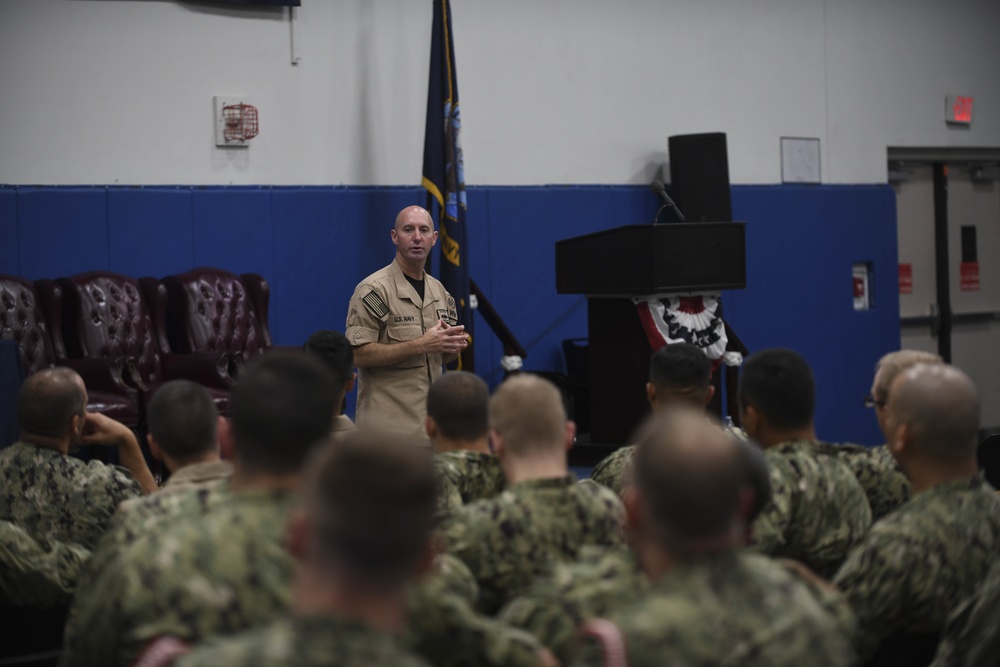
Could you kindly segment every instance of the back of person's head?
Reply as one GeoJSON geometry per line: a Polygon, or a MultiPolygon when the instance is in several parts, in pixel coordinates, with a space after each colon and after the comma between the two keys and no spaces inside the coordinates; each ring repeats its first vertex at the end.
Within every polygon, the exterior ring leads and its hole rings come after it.
{"type": "Polygon", "coordinates": [[[739,387],[740,402],[743,408],[753,407],[773,428],[785,430],[803,428],[812,425],[814,415],[815,387],[813,373],[807,362],[795,352],[785,349],[770,349],[758,352],[750,356],[743,365],[739,387]]]}
{"type": "Polygon", "coordinates": [[[918,364],[900,374],[892,386],[889,396],[890,420],[897,428],[902,424],[906,428],[909,442],[917,453],[928,459],[949,463],[975,460],[978,443],[981,408],[979,394],[970,378],[958,368],[944,364],[918,364]]]}
{"type": "Polygon", "coordinates": [[[887,401],[890,388],[898,376],[905,371],[919,364],[940,364],[944,362],[939,355],[923,351],[905,349],[885,354],[877,363],[875,368],[876,380],[873,390],[873,398],[878,401],[887,401]]]}
{"type": "Polygon", "coordinates": [[[678,390],[707,389],[711,382],[711,362],[703,351],[695,345],[683,342],[666,345],[652,355],[650,363],[649,381],[658,388],[678,390]]]}
{"type": "Polygon", "coordinates": [[[633,462],[634,488],[654,525],[649,528],[657,540],[669,548],[681,548],[694,542],[727,534],[738,515],[743,491],[753,487],[748,455],[734,440],[733,436],[705,419],[704,414],[691,408],[675,407],[652,416],[641,428],[633,462]]]}
{"type": "Polygon", "coordinates": [[[181,463],[218,451],[218,411],[211,396],[202,385],[186,380],[173,380],[164,384],[154,394],[147,408],[147,422],[150,433],[158,448],[166,455],[181,463]]]}
{"type": "Polygon", "coordinates": [[[490,396],[488,387],[482,379],[470,372],[457,371],[446,373],[433,382],[428,392],[427,403],[427,414],[433,421],[440,435],[449,439],[471,442],[484,438],[488,431],[488,409],[490,396]]]}
{"type": "Polygon", "coordinates": [[[345,335],[337,331],[329,330],[321,330],[312,334],[304,344],[305,349],[318,356],[331,372],[339,386],[344,387],[354,378],[354,363],[353,348],[345,335]]]}
{"type": "Polygon", "coordinates": [[[336,444],[320,447],[309,461],[304,484],[304,506],[311,530],[312,556],[316,566],[328,568],[331,573],[363,578],[367,585],[396,586],[411,574],[426,551],[433,526],[437,503],[438,479],[431,452],[428,448],[418,447],[402,436],[376,430],[361,429],[345,434],[336,444]]]}
{"type": "Polygon", "coordinates": [[[84,417],[87,397],[82,378],[74,371],[64,366],[39,370],[26,378],[19,392],[17,403],[17,415],[21,434],[53,438],[65,437],[68,428],[74,417],[84,417]]]}
{"type": "Polygon", "coordinates": [[[522,373],[509,378],[498,387],[489,402],[489,426],[501,440],[507,453],[515,457],[529,457],[540,454],[547,455],[560,451],[566,451],[567,419],[562,396],[554,384],[536,375],[522,373]]]}
{"type": "Polygon", "coordinates": [[[302,352],[284,352],[272,351],[248,363],[233,390],[231,406],[231,420],[237,458],[242,466],[266,473],[287,474],[299,470],[310,450],[318,443],[328,437],[330,424],[334,414],[334,404],[342,389],[324,365],[313,355],[302,352]]]}
{"type": "Polygon", "coordinates": [[[678,404],[702,407],[710,400],[714,392],[711,386],[711,363],[703,350],[692,344],[683,342],[666,345],[651,356],[647,397],[654,411],[678,404]]]}

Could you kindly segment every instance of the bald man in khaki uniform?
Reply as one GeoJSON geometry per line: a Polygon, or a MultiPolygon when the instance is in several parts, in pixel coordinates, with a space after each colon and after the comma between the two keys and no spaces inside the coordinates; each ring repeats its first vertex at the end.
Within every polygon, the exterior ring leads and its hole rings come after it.
{"type": "Polygon", "coordinates": [[[362,280],[352,296],[346,321],[346,336],[354,348],[354,358],[359,371],[359,392],[356,415],[357,425],[375,424],[409,435],[421,443],[427,443],[425,425],[427,393],[432,382],[442,374],[442,366],[451,361],[469,344],[463,326],[458,324],[455,302],[440,282],[424,271],[424,266],[437,237],[430,214],[420,206],[409,206],[398,214],[391,236],[397,254],[390,265],[362,280]]]}

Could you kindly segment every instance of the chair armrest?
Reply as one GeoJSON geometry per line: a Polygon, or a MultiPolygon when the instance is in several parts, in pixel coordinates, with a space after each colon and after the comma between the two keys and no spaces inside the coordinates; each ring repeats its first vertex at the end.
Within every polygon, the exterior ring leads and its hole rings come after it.
{"type": "Polygon", "coordinates": [[[227,390],[231,389],[234,381],[229,373],[230,359],[228,353],[212,352],[185,354],[161,354],[161,364],[166,379],[186,379],[197,382],[203,385],[227,390]]]}
{"type": "Polygon", "coordinates": [[[60,361],[59,365],[68,367],[80,374],[88,390],[102,391],[120,395],[125,395],[135,399],[137,393],[136,389],[128,385],[123,378],[123,359],[118,359],[113,361],[108,358],[94,358],[92,359],[65,359],[60,361]]]}

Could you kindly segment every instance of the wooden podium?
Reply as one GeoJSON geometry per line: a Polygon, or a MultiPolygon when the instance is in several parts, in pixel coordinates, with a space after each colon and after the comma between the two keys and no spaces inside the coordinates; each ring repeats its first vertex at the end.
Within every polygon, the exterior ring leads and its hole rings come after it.
{"type": "Polygon", "coordinates": [[[632,299],[637,296],[713,292],[725,289],[740,289],[746,287],[745,242],[745,222],[698,222],[633,225],[606,230],[556,242],[556,287],[559,294],[584,294],[588,296],[591,443],[605,445],[623,445],[628,443],[634,431],[648,411],[645,389],[652,352],[632,299]]]}

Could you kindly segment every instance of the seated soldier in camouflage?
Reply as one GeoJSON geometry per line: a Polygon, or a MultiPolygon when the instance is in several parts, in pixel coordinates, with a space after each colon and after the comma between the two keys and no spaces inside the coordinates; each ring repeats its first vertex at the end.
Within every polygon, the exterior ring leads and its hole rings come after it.
{"type": "Polygon", "coordinates": [[[748,436],[763,448],[771,473],[772,498],[752,526],[751,547],[761,553],[798,560],[825,578],[833,575],[853,546],[864,536],[871,524],[871,513],[865,493],[849,467],[837,458],[823,453],[823,447],[818,443],[813,422],[815,387],[811,369],[803,358],[790,350],[773,349],[759,352],[747,359],[742,370],[739,390],[743,424],[748,436]]]}
{"type": "Polygon", "coordinates": [[[220,428],[228,428],[228,424],[219,418],[214,402],[206,389],[199,384],[183,380],[166,382],[157,390],[147,408],[150,448],[154,455],[162,459],[172,475],[158,492],[122,503],[83,571],[77,588],[78,602],[70,608],[67,635],[79,636],[75,626],[81,621],[78,616],[82,601],[90,598],[103,570],[129,545],[143,535],[152,534],[168,523],[177,519],[186,520],[205,514],[218,501],[225,497],[232,468],[231,463],[221,460],[220,428]]]}
{"type": "MultiPolygon", "coordinates": [[[[172,493],[194,485],[213,484],[227,480],[232,476],[232,464],[222,460],[219,436],[220,425],[228,429],[228,423],[221,424],[217,409],[211,396],[202,385],[186,380],[173,380],[162,385],[154,394],[147,408],[148,438],[151,455],[163,462],[171,474],[161,488],[159,493],[172,493]]],[[[129,502],[123,509],[127,511],[129,505],[139,503],[129,502]]]]}
{"type": "Polygon", "coordinates": [[[90,556],[90,551],[78,545],[55,542],[50,543],[37,541],[21,528],[8,521],[0,521],[0,603],[13,605],[46,608],[67,604],[73,594],[79,574],[90,556]]]}
{"type": "Polygon", "coordinates": [[[82,379],[74,370],[62,367],[41,370],[26,378],[18,397],[17,410],[21,440],[0,452],[0,520],[11,521],[38,541],[76,544],[91,550],[104,532],[118,504],[124,500],[156,490],[156,484],[146,464],[135,436],[127,427],[103,415],[86,413],[87,392],[82,379]],[[98,461],[86,463],[68,454],[80,444],[116,446],[123,467],[108,465],[98,461]]]}
{"type": "Polygon", "coordinates": [[[949,613],[976,590],[1000,553],[1000,500],[991,486],[979,475],[976,457],[980,416],[980,398],[970,379],[959,369],[941,365],[917,365],[901,374],[891,386],[886,407],[890,450],[912,483],[913,498],[875,524],[837,573],[834,583],[845,592],[859,620],[860,636],[858,651],[862,659],[880,659],[925,643],[924,665],[930,656],[949,613]]]}
{"type": "Polygon", "coordinates": [[[996,561],[985,579],[975,592],[952,612],[946,624],[932,667],[978,667],[986,665],[996,665],[1000,654],[1000,561],[996,561]]]}
{"type": "Polygon", "coordinates": [[[728,665],[780,667],[804,665],[846,666],[854,663],[850,634],[854,623],[844,600],[833,590],[797,569],[743,549],[747,516],[756,495],[748,481],[750,460],[730,435],[707,423],[698,412],[679,409],[655,416],[642,431],[636,453],[634,489],[626,496],[636,558],[650,582],[649,590],[608,617],[588,622],[575,665],[689,666],[728,665]]]}
{"type": "MultiPolygon", "coordinates": [[[[290,613],[264,627],[200,645],[173,663],[179,667],[274,665],[316,666],[425,665],[422,660],[407,653],[396,641],[405,627],[405,591],[407,583],[429,568],[433,558],[431,531],[436,505],[437,478],[430,453],[404,440],[355,430],[335,444],[324,448],[308,462],[301,510],[294,516],[289,529],[289,548],[296,562],[290,613]]],[[[150,653],[164,648],[164,653],[181,650],[175,642],[172,651],[163,646],[151,646],[150,653]]]]}
{"type": "Polygon", "coordinates": [[[554,385],[540,377],[524,374],[508,379],[497,389],[489,404],[490,437],[505,474],[507,489],[499,496],[464,506],[450,516],[441,531],[444,548],[465,562],[476,578],[480,588],[479,609],[493,615],[508,600],[522,593],[537,575],[550,571],[555,564],[575,560],[584,545],[621,545],[623,541],[623,507],[613,492],[598,485],[578,486],[568,471],[566,452],[574,440],[574,425],[567,421],[561,395],[554,385]]]}
{"type": "Polygon", "coordinates": [[[442,498],[447,509],[498,495],[504,489],[504,477],[499,461],[490,450],[488,436],[488,413],[489,391],[485,382],[472,373],[458,371],[446,373],[432,384],[428,393],[427,404],[426,431],[436,454],[436,459],[445,489],[442,498]]]}
{"type": "Polygon", "coordinates": [[[343,333],[330,330],[321,330],[312,334],[304,345],[305,349],[318,356],[333,374],[336,381],[342,388],[335,405],[335,415],[330,432],[337,434],[356,429],[354,422],[344,412],[346,405],[346,395],[354,389],[357,374],[354,370],[354,349],[343,333]]]}
{"type": "Polygon", "coordinates": [[[328,439],[338,386],[320,362],[308,354],[272,352],[247,365],[233,391],[231,408],[235,472],[228,492],[214,503],[206,514],[168,522],[138,537],[105,566],[86,597],[75,600],[74,621],[68,628],[62,665],[127,665],[154,638],[166,633],[190,642],[259,625],[271,621],[288,603],[291,566],[283,546],[287,516],[294,502],[304,459],[317,444],[328,439]]]}
{"type": "MultiPolygon", "coordinates": [[[[711,362],[701,349],[690,343],[667,344],[652,355],[646,392],[651,411],[655,414],[671,406],[682,405],[704,410],[714,396],[715,388],[711,383],[711,362]]],[[[635,449],[634,445],[621,448],[597,464],[592,471],[590,479],[611,489],[620,496],[625,486],[628,467],[635,449]]],[[[733,427],[733,431],[743,437],[740,430],[733,427]]]]}
{"type": "MultiPolygon", "coordinates": [[[[576,563],[558,565],[550,575],[537,578],[528,591],[505,606],[498,618],[515,627],[522,628],[534,635],[562,661],[568,660],[573,641],[586,621],[610,614],[619,608],[632,602],[649,589],[649,581],[632,549],[591,548],[584,551],[576,563]]],[[[755,444],[733,437],[746,459],[747,484],[753,491],[754,500],[743,520],[748,527],[770,499],[769,469],[763,455],[755,444]]],[[[637,516],[627,512],[626,522],[627,534],[632,535],[641,529],[637,516]]],[[[624,491],[625,510],[634,509],[635,505],[631,498],[634,491],[631,484],[624,491]]],[[[642,431],[648,436],[652,435],[647,428],[642,431]]]]}
{"type": "MultiPolygon", "coordinates": [[[[910,498],[910,483],[885,444],[873,447],[846,444],[830,446],[829,451],[844,460],[852,470],[865,491],[872,513],[873,523],[896,509],[910,498]]],[[[887,443],[889,439],[886,405],[890,386],[901,373],[919,363],[938,364],[943,362],[938,355],[914,350],[902,350],[887,354],[878,361],[870,393],[865,399],[866,406],[873,408],[881,431],[887,443]]]]}

